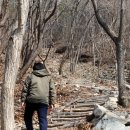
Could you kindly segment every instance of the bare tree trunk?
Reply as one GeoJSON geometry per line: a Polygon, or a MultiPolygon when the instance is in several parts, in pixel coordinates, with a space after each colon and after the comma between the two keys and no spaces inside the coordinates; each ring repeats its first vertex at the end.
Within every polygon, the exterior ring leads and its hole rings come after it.
{"type": "Polygon", "coordinates": [[[126,89],[124,85],[124,61],[125,57],[124,52],[124,48],[122,43],[119,43],[117,47],[116,45],[116,52],[117,66],[117,78],[118,76],[117,80],[119,92],[118,101],[118,103],[122,105],[123,106],[127,107],[128,105],[126,99],[127,101],[127,97],[125,96],[127,96],[126,91],[126,89]]]}
{"type": "Polygon", "coordinates": [[[9,42],[10,46],[8,47],[7,52],[5,66],[5,72],[3,85],[2,90],[2,99],[1,97],[2,101],[2,130],[14,130],[14,123],[15,125],[14,118],[14,90],[17,74],[20,61],[20,52],[19,50],[23,47],[21,47],[22,45],[21,38],[19,38],[14,42],[12,38],[11,38],[9,42]]]}
{"type": "Polygon", "coordinates": [[[65,57],[64,55],[60,63],[59,69],[58,72],[59,70],[59,75],[63,74],[62,70],[65,63],[67,59],[68,55],[69,54],[65,54],[65,57]]]}
{"type": "Polygon", "coordinates": [[[2,95],[2,123],[1,121],[2,130],[14,130],[15,125],[14,118],[14,90],[17,76],[18,72],[18,70],[20,62],[20,56],[23,43],[23,38],[25,31],[26,24],[28,12],[29,7],[29,3],[28,2],[23,0],[19,0],[18,3],[18,23],[17,25],[17,21],[14,26],[17,28],[14,28],[14,34],[10,37],[6,55],[5,69],[4,82],[3,80],[2,92],[1,97],[2,95]]]}
{"type": "Polygon", "coordinates": [[[124,0],[120,0],[120,19],[119,32],[117,36],[106,23],[100,16],[99,11],[98,13],[96,2],[95,0],[91,0],[91,2],[92,2],[95,14],[97,20],[100,25],[108,35],[113,41],[115,43],[116,49],[116,54],[117,66],[118,88],[119,92],[118,99],[118,103],[123,106],[126,107],[128,106],[128,98],[126,94],[127,93],[126,88],[124,82],[124,62],[125,58],[124,51],[124,46],[122,42],[122,38],[123,26],[124,8],[123,10],[124,0]]]}

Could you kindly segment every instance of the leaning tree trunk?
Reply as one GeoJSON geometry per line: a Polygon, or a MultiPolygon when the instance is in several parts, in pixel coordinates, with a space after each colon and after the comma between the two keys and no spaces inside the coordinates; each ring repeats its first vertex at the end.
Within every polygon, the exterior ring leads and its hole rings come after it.
{"type": "Polygon", "coordinates": [[[14,90],[17,76],[20,62],[20,56],[23,43],[23,38],[25,31],[26,24],[28,12],[29,6],[29,2],[24,0],[19,0],[18,3],[18,19],[14,26],[14,31],[12,36],[10,36],[9,43],[6,54],[5,68],[4,79],[2,89],[2,95],[1,93],[2,99],[2,119],[1,124],[2,130],[14,130],[15,125],[14,118],[14,90]]]}

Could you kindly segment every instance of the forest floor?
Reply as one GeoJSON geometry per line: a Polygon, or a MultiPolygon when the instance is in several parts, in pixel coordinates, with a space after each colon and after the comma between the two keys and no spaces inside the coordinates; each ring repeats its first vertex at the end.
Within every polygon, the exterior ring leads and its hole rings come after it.
{"type": "MultiPolygon", "coordinates": [[[[50,55],[47,60],[47,64],[46,62],[47,67],[50,71],[54,80],[57,91],[57,96],[56,109],[63,107],[67,102],[70,102],[78,98],[88,99],[92,97],[100,96],[106,94],[108,94],[112,92],[116,95],[118,94],[116,82],[113,78],[115,75],[115,70],[111,70],[111,66],[109,69],[108,65],[104,65],[100,70],[96,67],[94,67],[92,62],[85,63],[81,63],[77,64],[75,73],[74,74],[70,73],[69,69],[70,65],[69,60],[66,62],[63,68],[63,74],[61,75],[58,74],[59,64],[62,58],[62,55],[56,55],[50,54],[50,55]],[[99,75],[100,73],[100,77],[99,79],[99,75]]],[[[20,83],[22,84],[17,84],[15,91],[15,116],[16,124],[19,129],[23,128],[24,129],[25,127],[23,119],[23,111],[20,106],[20,97],[23,84],[23,82],[20,83]]],[[[129,110],[124,109],[119,106],[117,106],[116,110],[120,113],[119,111],[123,112],[127,112],[129,115],[129,110]]],[[[38,128],[38,123],[37,116],[35,113],[34,120],[34,127],[37,128],[38,128]]],[[[82,126],[83,129],[81,130],[89,130],[89,129],[83,127],[82,126]]],[[[79,128],[75,127],[77,128],[70,129],[70,130],[76,130],[79,128]]],[[[49,114],[48,117],[49,119],[49,114]]]]}

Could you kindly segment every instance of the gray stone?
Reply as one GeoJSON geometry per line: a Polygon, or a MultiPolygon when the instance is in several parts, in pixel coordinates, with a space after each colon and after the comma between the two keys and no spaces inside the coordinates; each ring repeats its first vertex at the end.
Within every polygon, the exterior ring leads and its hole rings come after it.
{"type": "Polygon", "coordinates": [[[125,126],[125,130],[130,130],[130,126],[126,127],[125,126]]]}
{"type": "Polygon", "coordinates": [[[124,127],[126,126],[114,118],[112,117],[108,117],[106,114],[97,124],[92,130],[125,130],[126,127],[124,127]]]}
{"type": "MultiPolygon", "coordinates": [[[[95,127],[91,130],[128,130],[130,128],[129,126],[125,126],[125,125],[127,122],[127,120],[122,118],[111,112],[105,108],[97,104],[97,109],[96,107],[93,113],[95,117],[92,121],[92,122],[94,125],[95,127]]],[[[112,100],[115,101],[115,99],[112,100]]]]}
{"type": "Polygon", "coordinates": [[[118,102],[117,97],[109,97],[109,99],[105,105],[109,110],[113,110],[117,108],[118,107],[117,104],[117,100],[118,102]]]}

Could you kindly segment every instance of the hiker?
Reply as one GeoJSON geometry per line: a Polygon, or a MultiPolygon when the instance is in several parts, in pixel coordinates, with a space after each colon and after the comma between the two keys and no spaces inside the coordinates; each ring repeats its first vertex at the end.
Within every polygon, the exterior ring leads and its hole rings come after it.
{"type": "Polygon", "coordinates": [[[22,108],[24,108],[25,106],[24,119],[27,130],[33,130],[32,118],[34,111],[37,111],[39,122],[40,130],[47,130],[47,125],[48,125],[47,121],[47,117],[48,107],[51,108],[53,108],[55,103],[56,94],[55,87],[51,79],[51,77],[46,68],[45,65],[39,62],[40,63],[35,63],[33,67],[33,71],[31,75],[27,77],[27,78],[24,85],[21,96],[22,108]]]}

